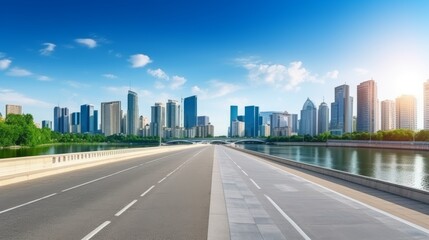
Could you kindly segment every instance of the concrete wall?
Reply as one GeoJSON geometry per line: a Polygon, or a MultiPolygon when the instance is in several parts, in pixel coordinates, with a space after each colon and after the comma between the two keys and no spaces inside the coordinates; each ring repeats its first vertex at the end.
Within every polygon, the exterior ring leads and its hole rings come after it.
{"type": "Polygon", "coordinates": [[[278,162],[295,167],[307,170],[326,175],[362,185],[408,198],[429,204],[429,192],[427,191],[412,188],[380,180],[364,176],[355,175],[349,173],[336,170],[294,161],[253,151],[243,149],[239,148],[234,148],[234,149],[260,157],[278,162]]]}
{"type": "Polygon", "coordinates": [[[39,177],[75,170],[111,162],[119,161],[163,152],[173,151],[186,148],[197,147],[200,145],[181,145],[179,146],[169,146],[142,148],[136,148],[112,150],[74,153],[51,155],[36,156],[15,158],[9,158],[0,160],[0,186],[21,181],[33,179],[39,177]]]}

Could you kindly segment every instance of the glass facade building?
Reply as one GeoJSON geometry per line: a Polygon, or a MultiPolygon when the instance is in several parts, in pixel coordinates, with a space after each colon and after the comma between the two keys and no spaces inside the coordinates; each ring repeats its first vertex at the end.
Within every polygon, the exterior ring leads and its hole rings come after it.
{"type": "Polygon", "coordinates": [[[187,129],[193,128],[197,126],[197,96],[193,95],[195,96],[191,96],[184,99],[184,128],[187,129]]]}
{"type": "Polygon", "coordinates": [[[245,137],[258,137],[259,135],[259,120],[260,122],[259,113],[259,107],[257,106],[246,106],[245,109],[245,114],[244,118],[245,126],[245,137]]]}
{"type": "Polygon", "coordinates": [[[137,129],[139,115],[138,102],[138,98],[137,93],[132,91],[128,91],[128,98],[127,104],[128,102],[127,109],[127,134],[130,135],[137,135],[137,133],[138,127],[137,129]]]}

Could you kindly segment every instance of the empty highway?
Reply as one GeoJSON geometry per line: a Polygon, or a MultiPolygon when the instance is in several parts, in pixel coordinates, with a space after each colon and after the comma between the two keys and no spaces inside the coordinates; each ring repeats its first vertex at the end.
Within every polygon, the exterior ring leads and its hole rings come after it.
{"type": "Polygon", "coordinates": [[[0,187],[0,239],[208,239],[252,239],[429,239],[429,230],[424,226],[412,223],[313,182],[303,178],[276,165],[247,154],[221,146],[202,145],[177,151],[136,158],[129,160],[107,164],[0,187]]]}

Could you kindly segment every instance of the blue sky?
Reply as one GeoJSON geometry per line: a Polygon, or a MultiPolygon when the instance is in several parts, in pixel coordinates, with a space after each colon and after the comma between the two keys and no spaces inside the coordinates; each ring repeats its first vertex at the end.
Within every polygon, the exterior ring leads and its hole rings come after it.
{"type": "Polygon", "coordinates": [[[126,110],[126,94],[130,86],[139,94],[140,114],[150,117],[150,107],[156,103],[198,94],[198,114],[210,116],[216,135],[227,134],[229,105],[238,105],[240,114],[244,113],[244,105],[259,105],[261,111],[286,111],[298,114],[308,96],[318,105],[324,100],[330,105],[334,96],[334,87],[346,83],[351,86],[352,95],[356,98],[356,85],[372,78],[378,83],[380,100],[393,99],[403,94],[414,94],[418,100],[418,127],[422,128],[422,85],[429,77],[429,1],[307,1],[159,1],[83,1],[79,0],[45,1],[2,0],[0,12],[0,106],[7,104],[21,104],[25,113],[32,113],[38,122],[45,119],[52,120],[53,106],[69,107],[71,111],[78,111],[81,104],[94,104],[98,110],[101,102],[119,100],[126,110]]]}

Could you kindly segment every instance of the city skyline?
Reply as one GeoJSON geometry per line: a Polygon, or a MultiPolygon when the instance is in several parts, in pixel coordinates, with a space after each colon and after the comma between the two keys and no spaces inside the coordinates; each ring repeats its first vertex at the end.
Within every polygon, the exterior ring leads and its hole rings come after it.
{"type": "MultiPolygon", "coordinates": [[[[178,100],[187,96],[198,95],[198,116],[210,116],[211,123],[216,126],[214,135],[226,135],[230,124],[227,118],[231,105],[241,106],[236,114],[244,116],[244,106],[259,105],[259,111],[283,111],[299,114],[305,99],[310,98],[317,107],[324,100],[329,106],[335,99],[333,88],[345,84],[350,85],[350,97],[357,101],[357,84],[372,79],[377,82],[379,101],[392,100],[405,94],[415,95],[417,102],[417,129],[423,129],[423,84],[429,77],[428,63],[429,41],[428,18],[425,10],[429,8],[429,2],[417,1],[404,3],[400,1],[315,1],[303,2],[274,1],[270,4],[238,1],[232,3],[221,1],[206,4],[152,3],[137,4],[129,0],[122,4],[112,3],[103,6],[104,12],[97,11],[100,1],[78,1],[66,8],[44,1],[33,3],[18,0],[4,3],[0,21],[9,23],[1,30],[5,38],[0,39],[0,105],[22,105],[24,113],[32,113],[37,123],[52,119],[52,109],[56,106],[67,107],[71,113],[79,111],[81,104],[91,104],[98,108],[102,102],[121,101],[123,112],[127,110],[127,93],[130,89],[138,94],[139,115],[150,117],[151,107],[156,101],[166,103],[168,99],[178,100]],[[67,28],[66,32],[57,29],[67,28]]],[[[356,117],[356,103],[353,112],[356,117]]]]}

